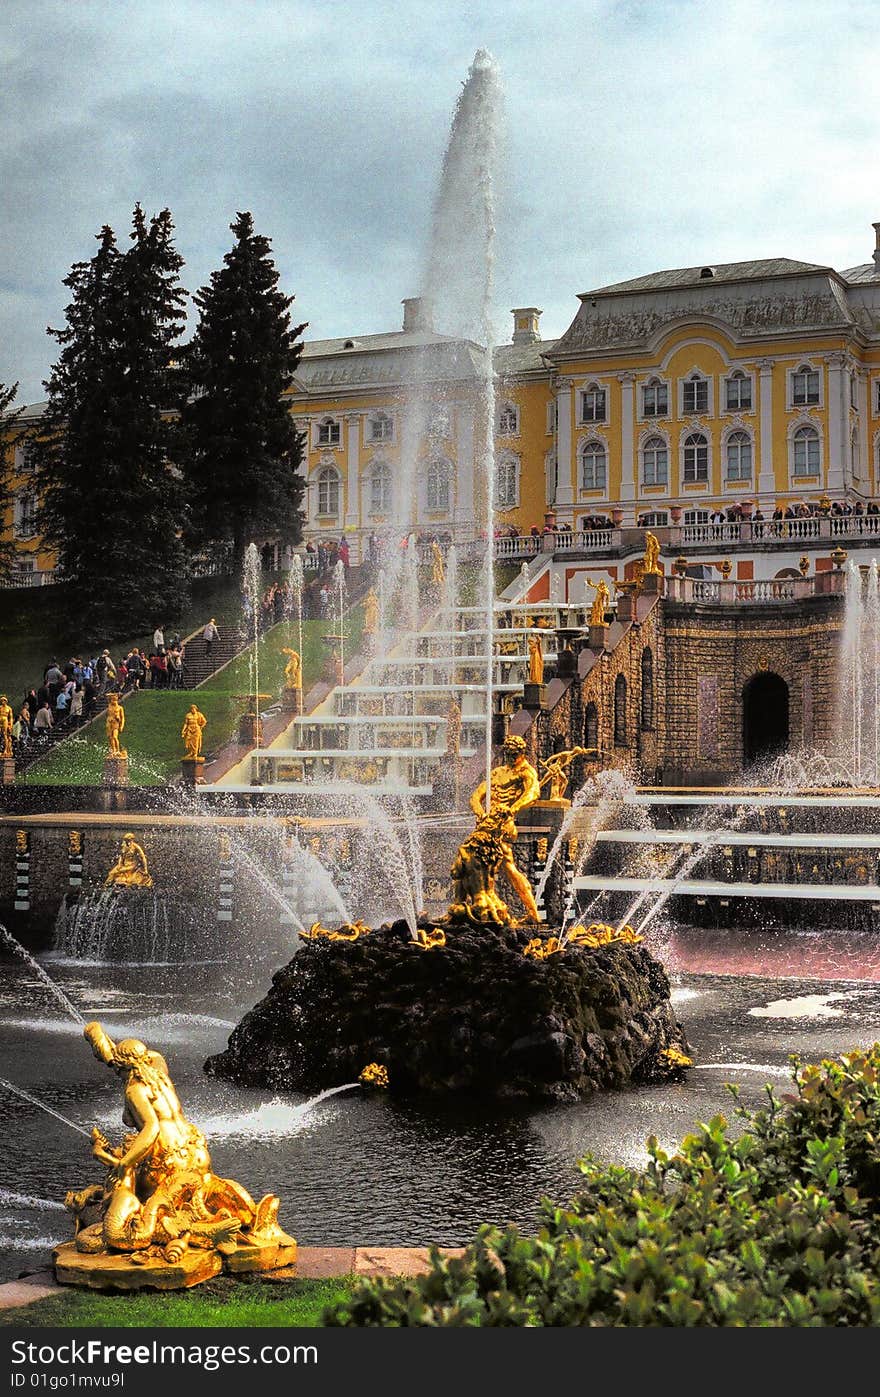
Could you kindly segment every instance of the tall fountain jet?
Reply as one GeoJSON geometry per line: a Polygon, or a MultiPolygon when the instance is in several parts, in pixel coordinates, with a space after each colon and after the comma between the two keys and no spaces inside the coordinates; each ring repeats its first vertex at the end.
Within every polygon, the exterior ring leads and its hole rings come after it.
{"type": "Polygon", "coordinates": [[[853,561],[848,565],[846,598],[841,660],[841,736],[844,762],[855,785],[880,786],[880,587],[877,561],[872,559],[864,581],[861,569],[853,561]]]}

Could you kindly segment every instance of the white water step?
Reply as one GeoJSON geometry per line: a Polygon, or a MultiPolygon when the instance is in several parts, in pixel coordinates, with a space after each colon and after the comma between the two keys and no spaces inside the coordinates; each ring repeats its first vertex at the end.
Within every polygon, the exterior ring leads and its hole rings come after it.
{"type": "Polygon", "coordinates": [[[699,806],[724,806],[785,809],[797,807],[807,807],[828,809],[838,807],[868,807],[880,810],[880,787],[874,793],[848,794],[843,788],[831,790],[821,795],[795,795],[778,792],[758,793],[739,792],[697,793],[690,795],[678,792],[674,795],[639,792],[627,799],[627,804],[639,806],[664,806],[672,808],[685,808],[699,806]]]}
{"type": "Polygon", "coordinates": [[[783,846],[806,849],[821,849],[832,848],[851,849],[880,848],[880,835],[859,834],[793,833],[777,833],[730,831],[719,832],[702,829],[687,830],[604,830],[597,833],[597,842],[653,845],[664,844],[688,846],[707,844],[707,850],[725,846],[778,847],[783,846]]]}
{"type": "Polygon", "coordinates": [[[839,901],[867,901],[880,903],[880,884],[851,885],[831,884],[736,883],[696,880],[684,880],[678,884],[674,879],[658,879],[627,877],[582,876],[573,880],[573,891],[596,892],[672,892],[677,896],[736,898],[755,898],[839,901]]]}

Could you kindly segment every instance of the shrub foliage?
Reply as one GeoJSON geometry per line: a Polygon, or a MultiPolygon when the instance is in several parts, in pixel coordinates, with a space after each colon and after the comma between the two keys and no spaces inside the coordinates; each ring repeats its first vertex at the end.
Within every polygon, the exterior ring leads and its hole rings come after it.
{"type": "Polygon", "coordinates": [[[795,1092],[779,1099],[768,1086],[766,1107],[756,1112],[735,1108],[745,1127],[734,1139],[720,1114],[685,1138],[676,1153],[666,1154],[653,1137],[648,1141],[649,1164],[641,1171],[583,1161],[584,1189],[567,1208],[543,1200],[539,1234],[525,1237],[514,1228],[482,1227],[462,1258],[443,1258],[434,1250],[430,1272],[413,1280],[366,1280],[355,1286],[349,1298],[324,1314],[324,1323],[333,1326],[868,1326],[880,1323],[880,1043],[837,1060],[807,1066],[792,1058],[795,1092]]]}

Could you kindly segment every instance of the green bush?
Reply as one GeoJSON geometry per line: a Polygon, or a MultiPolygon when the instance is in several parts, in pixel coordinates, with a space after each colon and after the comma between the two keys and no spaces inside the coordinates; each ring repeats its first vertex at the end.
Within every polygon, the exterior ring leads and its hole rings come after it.
{"type": "Polygon", "coordinates": [[[361,1281],[346,1300],[325,1312],[323,1323],[332,1326],[866,1326],[880,1324],[880,1043],[870,1049],[808,1067],[792,1058],[795,1093],[780,1099],[767,1087],[768,1105],[755,1113],[736,1107],[745,1129],[734,1139],[720,1114],[683,1140],[677,1153],[667,1154],[649,1139],[650,1163],[641,1171],[582,1161],[585,1188],[566,1209],[543,1200],[539,1235],[524,1237],[514,1228],[483,1227],[462,1258],[444,1259],[434,1250],[430,1272],[413,1280],[361,1281]]]}

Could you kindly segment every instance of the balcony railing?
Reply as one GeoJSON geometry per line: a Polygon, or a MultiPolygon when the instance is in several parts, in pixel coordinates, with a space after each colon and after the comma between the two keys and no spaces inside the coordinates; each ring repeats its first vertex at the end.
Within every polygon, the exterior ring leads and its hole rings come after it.
{"type": "Polygon", "coordinates": [[[705,580],[673,575],[665,579],[666,596],[672,601],[713,605],[778,605],[796,602],[816,596],[843,594],[846,588],[846,573],[836,569],[806,577],[760,580],[705,580]]]}

